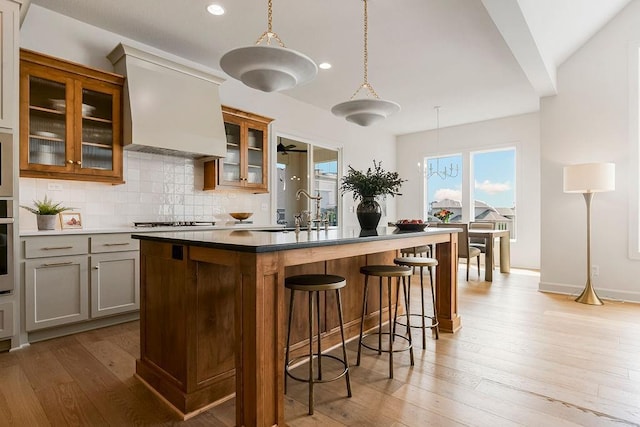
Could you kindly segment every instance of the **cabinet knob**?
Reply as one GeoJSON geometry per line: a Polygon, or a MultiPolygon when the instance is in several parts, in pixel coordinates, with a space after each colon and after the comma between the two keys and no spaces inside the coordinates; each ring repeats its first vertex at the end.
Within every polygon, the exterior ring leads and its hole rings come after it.
{"type": "Polygon", "coordinates": [[[70,164],[73,164],[74,162],[74,161],[70,159],[66,161],[70,164]]]}
{"type": "Polygon", "coordinates": [[[99,266],[93,266],[94,271],[95,270],[99,270],[99,266]]]}
{"type": "Polygon", "coordinates": [[[83,163],[80,161],[76,161],[77,166],[78,165],[81,165],[83,163]]]}

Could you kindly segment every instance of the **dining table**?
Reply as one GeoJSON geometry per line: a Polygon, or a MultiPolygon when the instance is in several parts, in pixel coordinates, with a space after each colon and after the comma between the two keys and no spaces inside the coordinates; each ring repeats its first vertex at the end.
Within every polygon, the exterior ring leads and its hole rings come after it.
{"type": "Polygon", "coordinates": [[[495,239],[500,238],[500,253],[499,257],[500,261],[500,273],[510,273],[510,230],[486,229],[469,229],[468,231],[469,237],[484,238],[486,250],[485,253],[485,281],[489,282],[493,281],[494,249],[494,245],[495,239]]]}

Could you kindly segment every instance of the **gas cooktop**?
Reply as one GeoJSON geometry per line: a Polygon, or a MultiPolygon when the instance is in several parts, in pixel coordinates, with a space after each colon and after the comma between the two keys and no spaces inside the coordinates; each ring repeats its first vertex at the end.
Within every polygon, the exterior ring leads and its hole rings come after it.
{"type": "Polygon", "coordinates": [[[211,226],[215,225],[215,222],[186,221],[150,221],[146,222],[134,222],[134,227],[138,227],[142,228],[149,227],[176,227],[199,226],[211,226]]]}

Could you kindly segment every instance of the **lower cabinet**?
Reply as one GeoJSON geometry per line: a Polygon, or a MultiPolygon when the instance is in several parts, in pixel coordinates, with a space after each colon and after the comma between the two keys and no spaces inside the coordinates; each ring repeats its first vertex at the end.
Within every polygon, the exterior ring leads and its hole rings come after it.
{"type": "Polygon", "coordinates": [[[91,271],[90,275],[91,289],[91,317],[94,318],[128,312],[139,309],[140,300],[139,295],[140,272],[139,265],[139,252],[134,250],[129,252],[116,252],[103,254],[91,255],[91,271]]]}
{"type": "Polygon", "coordinates": [[[9,302],[0,303],[0,339],[12,337],[15,334],[14,329],[14,324],[13,320],[14,310],[12,301],[7,301],[9,302]]]}
{"type": "Polygon", "coordinates": [[[87,271],[88,261],[87,256],[73,256],[69,257],[58,257],[30,260],[25,262],[25,279],[26,327],[27,331],[56,326],[81,321],[88,319],[88,278],[87,271]]]}
{"type": "Polygon", "coordinates": [[[131,239],[128,233],[118,234],[62,236],[51,236],[23,237],[24,277],[26,330],[30,332],[139,310],[139,287],[140,279],[138,241],[131,239]]]}

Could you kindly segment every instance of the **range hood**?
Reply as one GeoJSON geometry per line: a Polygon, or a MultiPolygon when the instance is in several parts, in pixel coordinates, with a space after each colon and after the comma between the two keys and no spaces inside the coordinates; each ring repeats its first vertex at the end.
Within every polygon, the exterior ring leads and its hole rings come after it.
{"type": "Polygon", "coordinates": [[[123,144],[125,149],[129,150],[207,159],[224,157],[226,153],[226,139],[218,90],[224,79],[133,47],[119,44],[108,56],[116,72],[126,77],[124,96],[123,144]]]}

